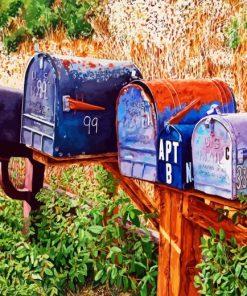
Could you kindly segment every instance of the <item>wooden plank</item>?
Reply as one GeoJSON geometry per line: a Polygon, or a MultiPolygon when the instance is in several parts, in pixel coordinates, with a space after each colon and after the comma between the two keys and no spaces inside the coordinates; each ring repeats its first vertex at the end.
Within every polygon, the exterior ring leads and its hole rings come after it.
{"type": "Polygon", "coordinates": [[[247,206],[242,204],[237,200],[231,200],[220,197],[215,196],[203,193],[199,191],[195,190],[188,190],[190,191],[185,191],[185,193],[186,195],[198,198],[201,198],[206,200],[211,201],[220,205],[228,206],[235,209],[243,209],[247,208],[247,206]]]}
{"type": "Polygon", "coordinates": [[[73,164],[84,164],[84,165],[93,163],[94,162],[102,163],[103,162],[117,162],[117,153],[107,153],[103,154],[87,155],[83,155],[68,157],[53,157],[47,154],[41,153],[41,152],[34,149],[32,149],[33,151],[33,159],[45,165],[63,165],[68,164],[66,165],[73,164]]]}
{"type": "Polygon", "coordinates": [[[172,243],[171,245],[170,270],[170,283],[169,281],[170,289],[170,295],[175,296],[179,296],[180,291],[181,269],[181,252],[182,236],[186,236],[188,232],[182,233],[182,210],[183,196],[182,192],[178,193],[170,189],[171,199],[171,221],[170,230],[171,228],[170,235],[172,243]]]}
{"type": "MultiPolygon", "coordinates": [[[[118,183],[122,189],[126,192],[137,207],[142,211],[148,213],[154,213],[159,211],[156,207],[155,201],[148,197],[135,183],[132,179],[122,176],[119,170],[118,165],[117,163],[103,163],[104,168],[108,171],[112,173],[115,178],[117,179],[118,183]]],[[[158,216],[150,219],[150,221],[157,230],[159,226],[159,220],[158,216]]]]}
{"type": "Polygon", "coordinates": [[[180,295],[182,296],[186,296],[191,294],[189,294],[190,286],[190,269],[195,267],[196,263],[196,261],[194,251],[194,226],[192,222],[184,218],[183,217],[182,227],[182,231],[187,234],[183,237],[181,249],[182,248],[181,272],[182,278],[181,276],[180,295]]]}
{"type": "MultiPolygon", "coordinates": [[[[190,196],[194,196],[195,198],[199,198],[210,201],[226,206],[228,206],[235,209],[246,209],[247,207],[247,205],[245,205],[241,204],[238,200],[231,200],[216,196],[210,195],[199,191],[197,190],[191,189],[189,190],[184,190],[182,191],[184,195],[190,196]]],[[[159,184],[160,188],[171,190],[171,188],[173,192],[181,193],[181,191],[180,189],[172,188],[168,186],[163,184],[159,184]]]]}
{"type": "Polygon", "coordinates": [[[246,227],[239,225],[234,225],[230,219],[225,219],[219,222],[218,219],[219,213],[211,208],[211,207],[207,205],[202,201],[194,197],[189,196],[188,199],[188,206],[183,209],[183,213],[186,218],[191,221],[197,224],[201,227],[207,230],[211,226],[217,230],[218,232],[220,228],[223,228],[226,234],[227,239],[230,239],[234,235],[239,243],[246,244],[247,242],[247,234],[246,227]]]}
{"type": "Polygon", "coordinates": [[[170,233],[171,229],[171,195],[169,190],[161,190],[160,193],[160,240],[159,247],[158,270],[158,285],[157,296],[167,296],[171,295],[170,292],[170,267],[171,241],[170,233]]]}
{"type": "Polygon", "coordinates": [[[154,187],[154,199],[156,206],[157,209],[160,209],[160,200],[162,189],[159,184],[155,184],[154,187]]]}

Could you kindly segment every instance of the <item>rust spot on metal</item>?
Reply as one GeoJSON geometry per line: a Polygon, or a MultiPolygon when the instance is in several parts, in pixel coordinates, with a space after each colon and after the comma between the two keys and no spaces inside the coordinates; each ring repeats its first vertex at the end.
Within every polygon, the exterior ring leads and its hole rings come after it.
{"type": "Polygon", "coordinates": [[[88,64],[90,68],[96,68],[96,64],[92,62],[89,62],[88,64]]]}
{"type": "MultiPolygon", "coordinates": [[[[150,90],[152,94],[158,111],[162,112],[168,107],[172,108],[177,108],[181,107],[188,106],[193,100],[198,99],[205,104],[209,104],[215,101],[219,101],[223,105],[227,103],[231,100],[231,94],[228,87],[226,83],[222,82],[219,83],[209,79],[204,79],[202,80],[166,80],[144,81],[150,90]]],[[[201,107],[201,103],[194,105],[194,109],[198,111],[201,107]]]]}
{"type": "Polygon", "coordinates": [[[70,61],[66,59],[64,61],[63,59],[63,64],[65,69],[68,71],[69,71],[70,63],[70,61]]]}
{"type": "Polygon", "coordinates": [[[109,63],[108,66],[109,68],[113,68],[114,66],[114,64],[113,63],[109,63]]]}

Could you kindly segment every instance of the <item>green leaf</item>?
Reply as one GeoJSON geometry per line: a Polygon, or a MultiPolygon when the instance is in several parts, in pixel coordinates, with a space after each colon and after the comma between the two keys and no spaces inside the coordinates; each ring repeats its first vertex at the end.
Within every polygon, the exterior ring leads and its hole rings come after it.
{"type": "Polygon", "coordinates": [[[95,276],[94,280],[97,281],[99,281],[102,277],[104,273],[104,270],[102,269],[100,270],[99,270],[95,276]]]}
{"type": "Polygon", "coordinates": [[[115,267],[114,265],[111,271],[111,276],[112,280],[115,280],[117,276],[118,272],[117,271],[116,265],[115,267]]]}
{"type": "Polygon", "coordinates": [[[235,272],[236,277],[239,277],[242,270],[242,267],[240,263],[238,263],[236,267],[235,272]]]}
{"type": "Polygon", "coordinates": [[[31,275],[32,279],[37,280],[42,280],[41,276],[38,274],[33,274],[31,275]]]}
{"type": "Polygon", "coordinates": [[[125,277],[124,275],[123,279],[124,287],[124,291],[128,291],[129,287],[129,281],[128,277],[125,277]]]}
{"type": "Polygon", "coordinates": [[[217,234],[214,228],[210,226],[209,229],[209,231],[213,238],[216,238],[217,234]]]}
{"type": "Polygon", "coordinates": [[[214,273],[213,279],[213,283],[216,283],[219,278],[220,278],[221,274],[222,273],[216,273],[215,275],[214,273]]]}
{"type": "Polygon", "coordinates": [[[237,223],[238,217],[238,212],[237,212],[233,214],[232,219],[232,221],[235,225],[237,223]]]}
{"type": "Polygon", "coordinates": [[[45,273],[46,274],[50,276],[53,276],[53,273],[51,269],[47,268],[46,267],[44,271],[45,273]]]}
{"type": "Polygon", "coordinates": [[[231,244],[233,248],[234,246],[234,249],[237,245],[236,240],[236,238],[232,237],[231,240],[231,244]]]}
{"type": "Polygon", "coordinates": [[[120,290],[122,287],[122,281],[123,277],[119,275],[118,274],[117,281],[117,286],[120,290]]]}
{"type": "Polygon", "coordinates": [[[73,292],[75,292],[76,288],[75,289],[75,285],[73,281],[69,281],[69,289],[73,292]]]}
{"type": "Polygon", "coordinates": [[[85,235],[85,233],[83,229],[79,229],[79,234],[78,239],[79,237],[79,242],[83,242],[85,235]]]}
{"type": "Polygon", "coordinates": [[[141,288],[140,293],[141,296],[147,296],[147,287],[146,283],[144,283],[141,288]]]}
{"type": "Polygon", "coordinates": [[[96,225],[95,226],[91,226],[87,229],[90,231],[95,234],[100,234],[103,230],[104,228],[102,226],[96,225]]]}
{"type": "Polygon", "coordinates": [[[114,253],[121,253],[121,249],[115,246],[113,247],[111,247],[110,251],[114,253]]]}
{"type": "Polygon", "coordinates": [[[220,229],[219,232],[219,236],[221,241],[224,241],[225,239],[225,233],[223,229],[220,229]]]}

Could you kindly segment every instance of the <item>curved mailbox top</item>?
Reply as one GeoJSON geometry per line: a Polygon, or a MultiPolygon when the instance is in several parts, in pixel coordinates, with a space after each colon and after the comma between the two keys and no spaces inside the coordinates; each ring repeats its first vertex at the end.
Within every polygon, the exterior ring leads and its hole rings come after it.
{"type": "Polygon", "coordinates": [[[9,88],[4,87],[0,86],[0,123],[1,137],[0,141],[3,142],[19,143],[20,141],[21,114],[21,110],[22,98],[23,94],[21,90],[9,88]]]}
{"type": "MultiPolygon", "coordinates": [[[[178,79],[176,80],[164,80],[142,81],[141,82],[137,81],[136,84],[143,88],[149,95],[155,106],[157,116],[162,123],[168,120],[187,106],[194,100],[198,100],[198,102],[191,111],[182,118],[181,119],[180,123],[185,124],[193,124],[206,115],[209,108],[212,104],[218,104],[222,113],[236,113],[236,104],[234,96],[229,86],[225,82],[215,79],[199,79],[195,80],[185,79],[178,79]]],[[[131,88],[132,84],[126,87],[131,88]]]]}
{"type": "Polygon", "coordinates": [[[123,86],[135,79],[141,78],[141,74],[134,64],[128,61],[116,61],[53,55],[42,53],[37,53],[31,60],[26,71],[24,93],[22,127],[22,134],[21,139],[23,143],[54,156],[66,156],[84,154],[91,154],[116,151],[115,114],[115,105],[118,93],[123,86]]]}
{"type": "Polygon", "coordinates": [[[212,105],[217,104],[221,112],[236,113],[236,105],[234,97],[228,85],[220,80],[200,79],[202,80],[165,80],[143,81],[135,81],[124,87],[119,94],[117,105],[117,125],[119,149],[119,163],[121,172],[125,175],[151,181],[157,181],[156,158],[158,149],[156,146],[158,137],[167,123],[188,125],[197,123],[202,117],[206,116],[212,105]]]}
{"type": "Polygon", "coordinates": [[[206,193],[218,195],[230,199],[235,199],[241,194],[247,195],[247,114],[243,113],[238,113],[234,114],[228,114],[208,116],[202,119],[196,126],[193,132],[192,139],[192,149],[194,176],[194,184],[196,189],[206,192],[206,193]]]}

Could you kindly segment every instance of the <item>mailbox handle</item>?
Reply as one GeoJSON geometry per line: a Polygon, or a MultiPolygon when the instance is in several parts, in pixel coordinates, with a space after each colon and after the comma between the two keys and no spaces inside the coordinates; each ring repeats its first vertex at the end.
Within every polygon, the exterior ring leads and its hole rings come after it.
{"type": "Polygon", "coordinates": [[[176,114],[168,120],[168,124],[178,124],[189,111],[200,101],[200,98],[193,100],[190,104],[176,114]]]}
{"type": "Polygon", "coordinates": [[[63,111],[68,112],[71,110],[75,110],[76,111],[81,110],[86,111],[84,110],[91,111],[103,111],[106,109],[103,107],[91,104],[76,100],[67,95],[66,95],[64,96],[63,97],[63,111]]]}

